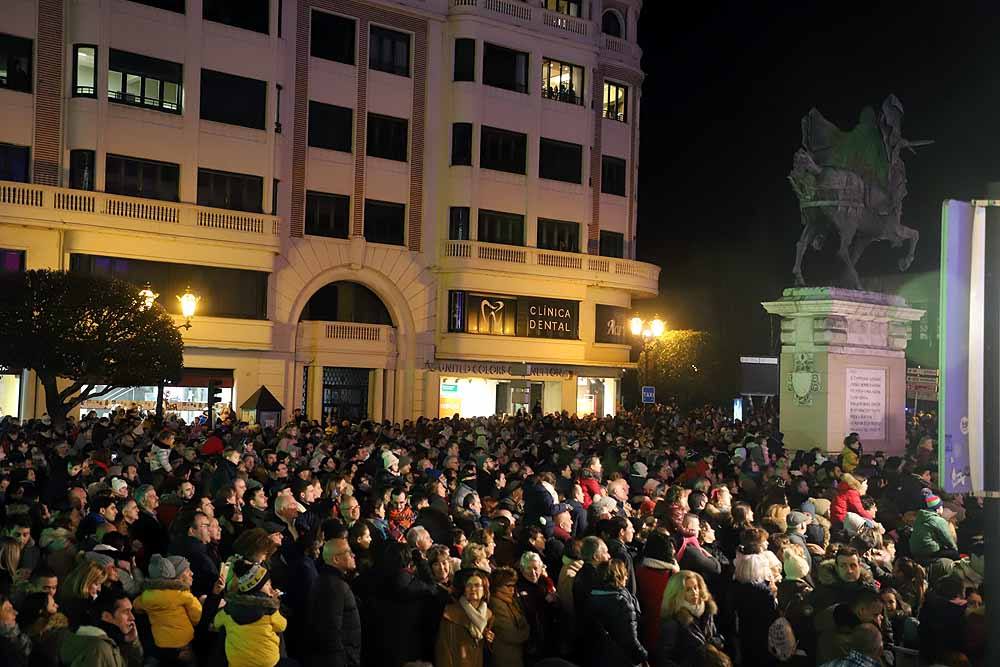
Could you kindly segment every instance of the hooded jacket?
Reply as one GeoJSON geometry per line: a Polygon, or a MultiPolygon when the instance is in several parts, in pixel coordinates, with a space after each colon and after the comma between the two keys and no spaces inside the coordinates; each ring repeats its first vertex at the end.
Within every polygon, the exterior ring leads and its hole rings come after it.
{"type": "Polygon", "coordinates": [[[812,604],[817,614],[822,610],[833,605],[852,601],[857,593],[863,590],[877,591],[877,586],[871,574],[862,561],[862,571],[859,580],[854,582],[845,582],[837,575],[835,559],[829,559],[821,562],[815,571],[816,586],[812,596],[812,604]]]}
{"type": "Polygon", "coordinates": [[[229,667],[274,667],[280,659],[280,634],[287,628],[287,622],[278,609],[279,603],[277,599],[263,596],[234,594],[226,597],[226,606],[217,613],[212,623],[214,629],[225,629],[225,651],[229,667]]]}
{"type": "Polygon", "coordinates": [[[134,611],[148,614],[156,647],[164,648],[181,648],[189,644],[194,638],[194,628],[201,620],[202,606],[198,599],[193,596],[188,587],[175,580],[167,579],[150,579],[145,582],[145,590],[134,602],[134,611]]]}
{"type": "Polygon", "coordinates": [[[861,505],[861,498],[855,478],[850,475],[844,475],[837,488],[837,497],[831,502],[830,511],[830,519],[836,526],[843,522],[848,512],[853,512],[869,520],[874,520],[874,516],[861,505]]]}

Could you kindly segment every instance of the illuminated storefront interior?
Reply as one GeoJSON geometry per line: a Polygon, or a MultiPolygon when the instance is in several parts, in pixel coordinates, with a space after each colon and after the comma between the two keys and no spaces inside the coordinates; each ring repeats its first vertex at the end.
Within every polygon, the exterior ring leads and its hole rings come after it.
{"type": "Polygon", "coordinates": [[[0,418],[7,416],[19,417],[19,410],[21,383],[21,372],[0,371],[0,418]]]}
{"type": "Polygon", "coordinates": [[[577,377],[576,414],[580,416],[595,414],[602,416],[610,414],[616,414],[619,400],[620,381],[616,378],[577,377]]]}

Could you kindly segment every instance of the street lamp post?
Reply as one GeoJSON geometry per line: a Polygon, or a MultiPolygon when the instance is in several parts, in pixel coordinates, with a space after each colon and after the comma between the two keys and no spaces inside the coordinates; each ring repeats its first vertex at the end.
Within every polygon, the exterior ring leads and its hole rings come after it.
{"type": "Polygon", "coordinates": [[[649,381],[649,355],[650,345],[652,341],[659,338],[665,333],[666,327],[666,323],[657,316],[648,321],[644,320],[640,317],[636,316],[630,320],[630,329],[633,336],[640,338],[642,345],[642,351],[644,358],[644,365],[643,380],[648,383],[649,381]]]}
{"type": "MultiPolygon", "coordinates": [[[[198,303],[201,297],[194,294],[189,285],[185,290],[184,294],[175,296],[181,305],[181,314],[185,321],[176,328],[188,331],[192,326],[191,321],[195,315],[198,303]]],[[[140,308],[145,311],[151,308],[160,294],[152,292],[151,285],[147,282],[144,288],[138,292],[143,302],[140,308]]],[[[157,383],[156,416],[158,420],[162,422],[163,414],[164,392],[164,383],[161,377],[157,383]]]]}

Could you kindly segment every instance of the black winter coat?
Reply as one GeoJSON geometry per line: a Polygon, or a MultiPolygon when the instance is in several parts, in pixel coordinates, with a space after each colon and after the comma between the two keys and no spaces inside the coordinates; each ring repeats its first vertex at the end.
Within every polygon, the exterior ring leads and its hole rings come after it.
{"type": "Polygon", "coordinates": [[[378,620],[372,631],[380,633],[378,641],[380,656],[376,663],[381,667],[398,667],[410,661],[429,661],[433,659],[433,650],[441,615],[434,615],[432,609],[443,609],[442,596],[446,599],[447,593],[443,588],[422,580],[407,571],[399,571],[394,576],[383,579],[376,584],[374,610],[378,620]]]}
{"type": "Polygon", "coordinates": [[[310,667],[359,667],[361,662],[362,629],[357,604],[353,593],[339,570],[322,562],[317,568],[318,576],[309,597],[307,618],[303,619],[308,625],[308,637],[305,664],[310,667]]]}
{"type": "Polygon", "coordinates": [[[635,596],[625,589],[613,589],[599,588],[592,592],[587,606],[594,633],[590,640],[589,664],[595,667],[635,667],[648,659],[647,651],[640,642],[638,632],[639,604],[635,596]]]}
{"type": "Polygon", "coordinates": [[[220,572],[219,567],[210,555],[206,545],[196,538],[189,535],[185,535],[176,539],[171,543],[169,551],[173,555],[182,556],[189,561],[193,576],[193,581],[190,592],[196,597],[209,594],[217,580],[220,572]]]}
{"type": "Polygon", "coordinates": [[[771,625],[778,617],[777,603],[766,584],[753,584],[741,582],[733,582],[731,590],[732,605],[735,610],[737,619],[737,635],[743,665],[761,667],[776,664],[776,659],[772,657],[768,649],[768,632],[771,625]]]}
{"type": "Polygon", "coordinates": [[[714,644],[721,649],[722,639],[715,626],[714,604],[710,607],[706,606],[706,610],[700,619],[696,619],[689,612],[681,611],[677,617],[665,619],[661,624],[660,641],[654,652],[654,666],[659,667],[688,667],[699,664],[708,644],[714,644]]]}

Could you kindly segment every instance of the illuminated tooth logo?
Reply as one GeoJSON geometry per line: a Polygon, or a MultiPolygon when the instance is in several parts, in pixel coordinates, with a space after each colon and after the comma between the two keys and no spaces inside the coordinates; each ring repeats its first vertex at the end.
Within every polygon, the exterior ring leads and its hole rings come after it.
{"type": "Polygon", "coordinates": [[[491,302],[487,299],[482,299],[480,305],[482,321],[489,320],[489,329],[488,333],[493,334],[497,324],[497,316],[504,307],[504,303],[499,300],[495,302],[491,302]]]}

